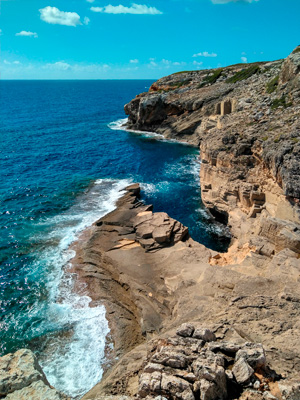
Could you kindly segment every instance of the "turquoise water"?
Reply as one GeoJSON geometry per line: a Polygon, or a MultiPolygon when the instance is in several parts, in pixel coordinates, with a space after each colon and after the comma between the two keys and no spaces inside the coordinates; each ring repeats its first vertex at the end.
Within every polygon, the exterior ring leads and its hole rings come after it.
{"type": "Polygon", "coordinates": [[[152,135],[128,132],[119,129],[120,119],[124,118],[123,105],[137,94],[148,89],[152,81],[0,81],[0,227],[1,231],[0,240],[0,353],[3,354],[26,346],[35,350],[51,384],[72,396],[81,396],[100,379],[102,372],[99,366],[103,362],[105,337],[109,331],[103,306],[89,308],[90,297],[75,295],[72,290],[72,275],[65,273],[63,268],[73,254],[68,248],[82,230],[113,208],[122,188],[132,182],[141,182],[142,196],[145,201],[154,205],[155,211],[166,211],[169,215],[187,225],[193,238],[213,249],[223,250],[227,247],[219,238],[220,230],[210,220],[202,204],[198,177],[200,165],[198,149],[189,146],[160,140],[152,135]]]}

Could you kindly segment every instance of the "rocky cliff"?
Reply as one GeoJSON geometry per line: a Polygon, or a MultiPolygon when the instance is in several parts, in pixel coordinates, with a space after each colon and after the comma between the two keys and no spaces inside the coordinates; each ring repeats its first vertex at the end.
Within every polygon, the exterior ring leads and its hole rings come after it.
{"type": "MultiPolygon", "coordinates": [[[[128,118],[127,126],[133,129],[152,131],[162,134],[166,137],[188,142],[200,147],[202,163],[200,177],[203,201],[216,219],[230,226],[235,243],[230,251],[235,253],[247,247],[271,256],[286,248],[300,254],[300,118],[300,45],[284,60],[263,63],[241,64],[219,69],[177,73],[160,79],[151,86],[149,92],[140,94],[124,107],[128,118]]],[[[221,263],[226,261],[223,256],[221,263]]]]}

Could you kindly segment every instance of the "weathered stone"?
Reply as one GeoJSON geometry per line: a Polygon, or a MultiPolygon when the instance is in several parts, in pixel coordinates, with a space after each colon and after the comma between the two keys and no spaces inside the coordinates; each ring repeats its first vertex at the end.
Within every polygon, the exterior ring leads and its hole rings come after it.
{"type": "Polygon", "coordinates": [[[193,334],[195,329],[193,325],[188,323],[184,323],[176,330],[177,335],[184,337],[191,337],[193,334]]]}
{"type": "Polygon", "coordinates": [[[183,354],[179,352],[172,350],[165,349],[164,351],[158,352],[153,355],[152,360],[153,362],[161,364],[175,368],[185,368],[187,365],[188,361],[187,357],[183,354]]]}
{"type": "Polygon", "coordinates": [[[194,334],[193,332],[193,337],[199,339],[203,340],[207,342],[215,341],[216,339],[215,334],[209,329],[201,327],[195,327],[194,334]]]}
{"type": "Polygon", "coordinates": [[[244,358],[239,358],[234,364],[232,371],[235,377],[237,382],[240,384],[244,384],[248,383],[251,377],[253,376],[254,372],[253,368],[248,364],[244,358]]]}
{"type": "Polygon", "coordinates": [[[161,380],[162,376],[161,372],[157,371],[153,371],[152,373],[145,373],[141,374],[139,381],[139,394],[141,397],[145,397],[151,393],[155,393],[160,394],[161,392],[161,380]]]}
{"type": "Polygon", "coordinates": [[[264,350],[262,345],[261,344],[251,343],[247,343],[237,352],[236,356],[235,361],[238,361],[240,359],[244,359],[255,371],[258,367],[259,368],[265,367],[266,363],[266,358],[264,350]]]}
{"type": "Polygon", "coordinates": [[[67,397],[56,390],[47,385],[42,381],[35,381],[30,385],[7,395],[5,398],[7,400],[46,400],[67,400],[67,397]]]}
{"type": "Polygon", "coordinates": [[[152,236],[155,241],[161,244],[169,243],[172,231],[173,226],[171,225],[162,225],[164,226],[155,227],[152,233],[152,236]]]}
{"type": "Polygon", "coordinates": [[[202,395],[201,399],[209,400],[213,400],[215,398],[225,399],[227,395],[227,385],[226,376],[224,368],[224,360],[221,356],[217,355],[210,351],[206,350],[201,352],[198,358],[193,362],[192,367],[196,377],[201,382],[200,387],[200,397],[202,395]]]}
{"type": "Polygon", "coordinates": [[[242,346],[241,344],[237,344],[233,342],[210,342],[212,343],[208,343],[208,349],[214,352],[218,352],[219,351],[223,352],[227,354],[228,353],[235,355],[242,346]]]}
{"type": "Polygon", "coordinates": [[[162,375],[161,384],[161,389],[164,394],[168,394],[172,396],[174,398],[181,400],[194,400],[194,396],[190,384],[184,380],[180,378],[169,375],[163,373],[162,375]]]}
{"type": "Polygon", "coordinates": [[[34,354],[29,349],[21,349],[14,353],[8,354],[0,358],[0,397],[4,395],[6,399],[15,400],[25,400],[29,399],[36,400],[46,399],[53,400],[67,400],[67,397],[50,386],[34,354]]]}
{"type": "Polygon", "coordinates": [[[24,387],[28,386],[37,381],[41,381],[48,385],[47,380],[40,366],[39,365],[35,356],[30,350],[25,349],[21,349],[15,353],[11,353],[4,356],[0,358],[0,395],[6,395],[17,390],[23,389],[24,387]]]}

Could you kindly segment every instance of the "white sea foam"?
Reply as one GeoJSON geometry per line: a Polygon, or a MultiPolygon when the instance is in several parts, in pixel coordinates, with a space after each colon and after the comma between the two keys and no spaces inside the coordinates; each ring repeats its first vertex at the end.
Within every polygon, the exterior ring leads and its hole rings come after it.
{"type": "MultiPolygon", "coordinates": [[[[161,134],[149,131],[145,131],[129,129],[126,126],[127,121],[128,123],[128,118],[123,118],[125,119],[119,119],[108,124],[108,127],[113,130],[121,130],[141,135],[143,137],[150,138],[154,138],[158,140],[170,143],[179,143],[178,140],[174,139],[167,139],[161,134]]],[[[185,145],[191,145],[187,142],[185,142],[181,141],[180,144],[185,145]]]]}
{"type": "Polygon", "coordinates": [[[48,234],[48,239],[54,237],[59,240],[58,245],[49,246],[41,255],[32,269],[33,275],[41,271],[41,263],[45,264],[45,278],[48,295],[47,305],[34,312],[43,314],[43,321],[39,324],[31,327],[33,335],[38,337],[41,332],[53,332],[46,340],[46,345],[40,355],[39,360],[50,384],[73,398],[79,398],[97,383],[102,377],[102,370],[101,365],[104,361],[106,336],[109,332],[108,322],[105,317],[105,307],[100,304],[90,307],[91,298],[84,295],[78,295],[73,289],[73,275],[63,272],[63,268],[74,255],[74,251],[68,249],[70,245],[78,236],[81,231],[101,217],[115,208],[115,202],[123,193],[119,191],[131,183],[126,180],[113,181],[105,180],[97,180],[87,193],[79,197],[74,205],[63,214],[42,223],[53,227],[48,234]]]}

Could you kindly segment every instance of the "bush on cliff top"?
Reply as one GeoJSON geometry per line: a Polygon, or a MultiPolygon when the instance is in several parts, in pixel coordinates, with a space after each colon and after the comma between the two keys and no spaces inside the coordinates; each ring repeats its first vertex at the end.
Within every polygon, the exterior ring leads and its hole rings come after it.
{"type": "Polygon", "coordinates": [[[203,79],[203,81],[196,87],[200,88],[206,85],[207,84],[213,84],[221,77],[223,70],[223,68],[221,68],[217,70],[213,73],[214,74],[208,75],[203,79]]]}
{"type": "Polygon", "coordinates": [[[228,83],[235,83],[249,78],[253,75],[261,71],[258,65],[251,65],[250,67],[242,70],[238,72],[230,78],[225,81],[228,83]]]}
{"type": "Polygon", "coordinates": [[[272,93],[275,91],[278,85],[279,77],[279,75],[275,76],[272,80],[267,83],[266,88],[267,93],[271,94],[272,93]]]}

